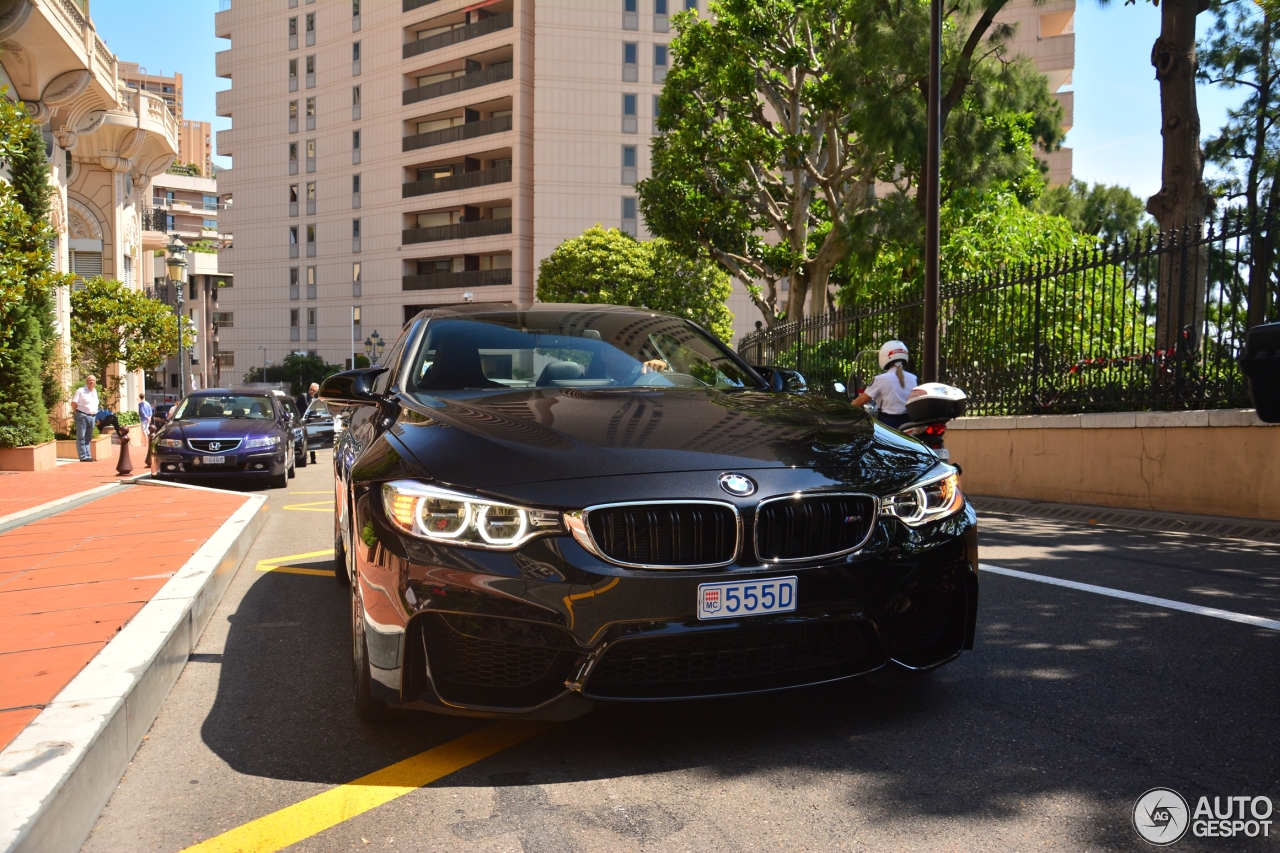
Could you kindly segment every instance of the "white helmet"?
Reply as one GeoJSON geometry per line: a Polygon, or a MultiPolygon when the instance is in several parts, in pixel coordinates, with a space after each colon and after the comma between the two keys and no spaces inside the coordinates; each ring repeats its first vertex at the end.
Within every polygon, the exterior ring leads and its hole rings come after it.
{"type": "Polygon", "coordinates": [[[878,353],[878,361],[881,370],[886,370],[893,361],[906,361],[909,356],[908,348],[905,344],[897,340],[890,340],[881,346],[878,353]]]}

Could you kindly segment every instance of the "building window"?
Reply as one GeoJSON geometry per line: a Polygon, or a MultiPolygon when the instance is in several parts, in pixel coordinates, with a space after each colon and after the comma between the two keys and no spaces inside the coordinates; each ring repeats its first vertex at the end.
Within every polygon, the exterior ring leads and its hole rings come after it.
{"type": "Polygon", "coordinates": [[[632,197],[624,197],[622,200],[622,217],[621,230],[633,237],[638,237],[637,208],[636,198],[632,197]]]}
{"type": "Polygon", "coordinates": [[[289,215],[293,217],[298,215],[299,195],[299,190],[298,185],[294,184],[289,186],[289,215]]]}
{"type": "Polygon", "coordinates": [[[289,75],[289,91],[293,92],[298,90],[298,59],[290,59],[288,63],[289,75]]]}
{"type": "Polygon", "coordinates": [[[656,134],[659,132],[658,123],[659,125],[659,110],[660,96],[656,94],[653,97],[652,107],[653,105],[653,133],[656,134]]]}
{"type": "Polygon", "coordinates": [[[306,32],[315,32],[316,24],[315,13],[307,13],[305,17],[306,23],[306,32]]]}
{"type": "Polygon", "coordinates": [[[664,44],[654,44],[654,56],[653,83],[662,83],[665,79],[668,69],[668,47],[664,44]]]}
{"type": "Polygon", "coordinates": [[[352,176],[352,192],[356,194],[361,192],[361,174],[356,174],[352,176]]]}
{"type": "Polygon", "coordinates": [[[221,367],[230,368],[234,368],[235,366],[234,352],[227,351],[229,352],[218,352],[216,355],[219,363],[221,367]]]}
{"type": "Polygon", "coordinates": [[[292,37],[296,37],[298,33],[298,18],[296,16],[288,18],[288,34],[292,37]]]}
{"type": "Polygon", "coordinates": [[[306,58],[306,88],[314,88],[316,84],[315,79],[316,59],[315,55],[308,55],[306,58]]]}
{"type": "Polygon", "coordinates": [[[306,299],[313,300],[317,298],[317,282],[316,267],[310,266],[306,268],[306,299]]]}
{"type": "Polygon", "coordinates": [[[360,149],[361,145],[361,130],[355,130],[352,134],[352,145],[353,149],[360,149]]]}
{"type": "Polygon", "coordinates": [[[352,294],[354,298],[362,296],[362,270],[360,261],[353,264],[352,294]]]}
{"type": "Polygon", "coordinates": [[[352,44],[352,58],[353,62],[359,62],[361,58],[361,41],[354,41],[352,44]]]}
{"type": "Polygon", "coordinates": [[[317,340],[317,309],[313,308],[307,308],[307,341],[313,341],[317,340]]]}
{"type": "Polygon", "coordinates": [[[299,110],[297,101],[289,101],[288,133],[298,133],[298,124],[299,110]]]}
{"type": "Polygon", "coordinates": [[[638,81],[638,43],[623,43],[623,55],[622,78],[623,82],[634,82],[638,81]]]}
{"type": "Polygon", "coordinates": [[[289,229],[289,239],[290,245],[296,245],[298,242],[298,226],[291,226],[289,229]]]}
{"type": "Polygon", "coordinates": [[[307,183],[306,188],[306,207],[307,215],[312,216],[316,215],[317,189],[316,182],[312,181],[307,183]]]}
{"type": "Polygon", "coordinates": [[[638,133],[637,104],[638,96],[633,93],[624,93],[622,97],[622,132],[627,133],[638,133]]]}
{"type": "Polygon", "coordinates": [[[638,0],[623,0],[623,22],[622,26],[624,30],[639,30],[638,0]]]}
{"type": "Polygon", "coordinates": [[[211,312],[211,316],[212,322],[216,324],[219,329],[223,329],[234,328],[234,312],[211,312]]]}
{"type": "MultiPolygon", "coordinates": [[[[624,12],[628,12],[633,13],[638,12],[638,0],[624,0],[624,12]]],[[[296,24],[296,18],[295,20],[295,26],[296,24]]]]}
{"type": "Polygon", "coordinates": [[[315,162],[316,156],[316,140],[312,139],[306,141],[306,168],[309,173],[315,172],[316,168],[315,162]]]}
{"type": "Polygon", "coordinates": [[[361,105],[361,87],[358,85],[352,88],[352,104],[357,107],[361,105]]]}
{"type": "Polygon", "coordinates": [[[637,179],[637,156],[638,148],[634,145],[624,145],[622,149],[622,184],[630,186],[635,184],[637,179]]]}
{"type": "Polygon", "coordinates": [[[362,310],[361,306],[352,306],[352,323],[353,341],[359,341],[363,336],[361,331],[362,321],[362,310]]]}
{"type": "Polygon", "coordinates": [[[308,224],[306,228],[306,238],[308,244],[314,244],[316,241],[316,224],[308,224]]]}
{"type": "Polygon", "coordinates": [[[359,17],[361,13],[361,5],[360,0],[352,0],[352,13],[353,17],[359,17]]]}
{"type": "Polygon", "coordinates": [[[203,221],[203,228],[206,230],[217,230],[218,224],[217,220],[213,219],[205,218],[203,221]]]}
{"type": "Polygon", "coordinates": [[[289,299],[295,301],[300,298],[299,287],[299,267],[292,267],[289,271],[289,299]]]}
{"type": "Polygon", "coordinates": [[[654,10],[655,14],[664,15],[668,14],[668,0],[655,0],[654,5],[654,10]]]}
{"type": "Polygon", "coordinates": [[[361,235],[361,221],[358,217],[352,220],[352,237],[357,240],[361,235]]]}
{"type": "Polygon", "coordinates": [[[127,255],[123,256],[123,263],[124,283],[126,287],[132,289],[133,283],[133,258],[127,255]]]}
{"type": "Polygon", "coordinates": [[[290,309],[290,341],[297,341],[300,339],[299,330],[300,309],[290,309]]]}
{"type": "Polygon", "coordinates": [[[203,195],[203,206],[205,210],[217,210],[219,205],[217,196],[203,195]]]}
{"type": "Polygon", "coordinates": [[[684,0],[684,8],[687,10],[691,10],[696,12],[698,9],[698,4],[697,0],[684,0]]]}

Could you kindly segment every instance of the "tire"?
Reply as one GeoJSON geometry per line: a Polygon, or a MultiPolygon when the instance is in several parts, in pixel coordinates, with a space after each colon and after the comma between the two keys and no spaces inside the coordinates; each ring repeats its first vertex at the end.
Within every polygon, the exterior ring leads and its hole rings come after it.
{"type": "Polygon", "coordinates": [[[308,454],[306,445],[304,441],[300,453],[295,454],[295,466],[298,468],[305,468],[308,464],[308,454]]]}
{"type": "Polygon", "coordinates": [[[288,485],[288,481],[291,474],[291,469],[286,465],[286,470],[277,475],[273,476],[269,481],[269,488],[287,489],[288,485]]]}
{"type": "Polygon", "coordinates": [[[389,718],[390,710],[387,704],[372,695],[371,680],[366,643],[364,633],[364,622],[358,582],[351,582],[352,643],[353,687],[356,713],[361,722],[370,725],[383,722],[389,718]]]}

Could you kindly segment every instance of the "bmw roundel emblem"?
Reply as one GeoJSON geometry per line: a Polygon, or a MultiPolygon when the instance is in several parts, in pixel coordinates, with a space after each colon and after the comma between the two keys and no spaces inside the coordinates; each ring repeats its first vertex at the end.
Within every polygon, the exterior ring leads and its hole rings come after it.
{"type": "Polygon", "coordinates": [[[746,497],[755,493],[757,487],[755,482],[747,476],[737,473],[726,473],[719,476],[720,487],[727,493],[736,497],[746,497]]]}

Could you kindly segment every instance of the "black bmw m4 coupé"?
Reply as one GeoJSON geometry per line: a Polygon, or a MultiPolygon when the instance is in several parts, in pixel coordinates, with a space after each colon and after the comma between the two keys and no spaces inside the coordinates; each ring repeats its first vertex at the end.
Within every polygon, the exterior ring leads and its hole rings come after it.
{"type": "Polygon", "coordinates": [[[348,425],[335,448],[337,575],[350,583],[356,698],[361,717],[375,720],[390,704],[463,714],[571,718],[599,702],[670,700],[791,688],[866,675],[889,681],[941,666],[972,647],[977,604],[976,516],[960,490],[957,472],[922,444],[878,424],[846,400],[785,393],[696,324],[667,314],[614,306],[473,304],[428,310],[410,321],[379,367],[337,374],[324,382],[319,396],[346,411],[348,425]]]}

